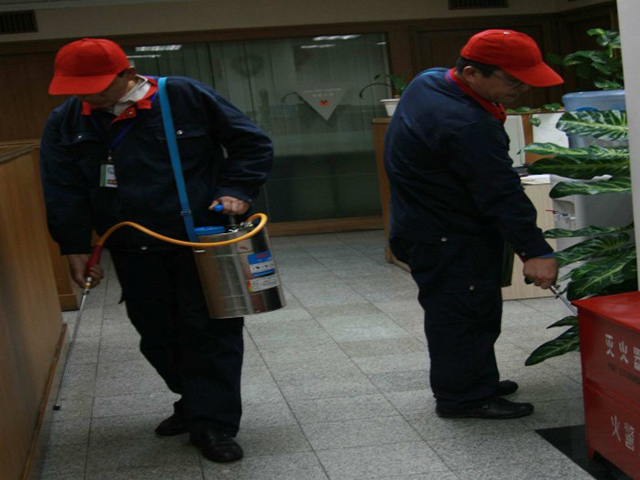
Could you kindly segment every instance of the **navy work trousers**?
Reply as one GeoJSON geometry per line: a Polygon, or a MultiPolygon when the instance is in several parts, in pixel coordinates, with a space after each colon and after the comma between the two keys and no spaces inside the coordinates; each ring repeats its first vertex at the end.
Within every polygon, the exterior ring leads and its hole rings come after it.
{"type": "Polygon", "coordinates": [[[499,374],[494,351],[494,345],[500,333],[502,309],[500,282],[503,242],[500,238],[456,242],[443,237],[441,242],[429,244],[416,242],[391,236],[390,243],[392,251],[397,258],[410,266],[413,277],[419,288],[419,301],[425,312],[424,325],[430,356],[430,383],[439,409],[447,412],[480,406],[494,396],[499,382],[499,374]]]}
{"type": "Polygon", "coordinates": [[[204,428],[213,428],[233,436],[237,434],[242,412],[240,387],[243,356],[243,318],[210,319],[192,252],[187,248],[155,252],[110,252],[120,282],[128,316],[141,336],[140,347],[142,353],[163,378],[170,390],[182,396],[181,404],[190,430],[195,431],[204,428]]]}

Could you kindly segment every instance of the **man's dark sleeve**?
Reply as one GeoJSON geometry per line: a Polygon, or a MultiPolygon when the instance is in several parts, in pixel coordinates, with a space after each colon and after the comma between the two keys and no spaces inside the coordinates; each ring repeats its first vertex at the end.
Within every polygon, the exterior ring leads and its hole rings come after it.
{"type": "Polygon", "coordinates": [[[229,196],[250,202],[257,196],[261,185],[265,182],[273,164],[273,144],[269,137],[256,126],[250,119],[223,97],[212,90],[202,89],[201,93],[213,132],[226,151],[227,157],[219,175],[214,199],[223,196],[229,196]]]}
{"type": "Polygon", "coordinates": [[[536,225],[536,210],[524,191],[519,177],[512,167],[512,161],[508,154],[507,138],[497,122],[470,124],[453,133],[449,140],[449,147],[452,152],[451,167],[467,186],[476,205],[482,214],[497,223],[504,238],[511,244],[518,255],[525,259],[537,257],[554,251],[544,239],[542,232],[536,225]]]}
{"type": "Polygon", "coordinates": [[[59,113],[54,111],[46,122],[41,143],[40,161],[41,165],[41,175],[45,200],[48,226],[52,237],[59,245],[62,255],[70,254],[89,253],[91,249],[91,240],[92,220],[88,189],[86,181],[77,165],[69,148],[63,145],[63,139],[59,129],[60,117],[59,113]]]}

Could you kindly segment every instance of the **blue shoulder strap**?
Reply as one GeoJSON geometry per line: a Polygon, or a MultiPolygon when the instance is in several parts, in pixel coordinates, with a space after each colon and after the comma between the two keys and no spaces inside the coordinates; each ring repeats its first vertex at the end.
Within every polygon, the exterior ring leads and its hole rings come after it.
{"type": "Polygon", "coordinates": [[[166,77],[162,77],[158,79],[158,92],[164,128],[176,183],[181,206],[181,211],[189,240],[192,242],[199,242],[198,238],[195,233],[194,222],[192,214],[189,205],[176,137],[171,113],[171,109],[166,89],[166,77]]]}

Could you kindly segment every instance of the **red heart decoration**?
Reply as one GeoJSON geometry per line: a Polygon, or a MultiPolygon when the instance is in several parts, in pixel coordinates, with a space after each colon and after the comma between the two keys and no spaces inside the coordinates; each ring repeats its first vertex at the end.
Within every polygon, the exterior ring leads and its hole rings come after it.
{"type": "Polygon", "coordinates": [[[329,103],[329,101],[327,100],[321,100],[320,103],[321,106],[327,106],[329,103]]]}

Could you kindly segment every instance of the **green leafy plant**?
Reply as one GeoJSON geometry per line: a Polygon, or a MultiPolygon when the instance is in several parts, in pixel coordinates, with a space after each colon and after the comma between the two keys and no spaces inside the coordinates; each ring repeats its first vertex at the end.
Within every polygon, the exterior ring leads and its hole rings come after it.
{"type": "Polygon", "coordinates": [[[407,72],[405,72],[400,76],[392,74],[378,74],[373,77],[374,82],[368,84],[361,89],[359,93],[359,98],[363,98],[364,91],[371,87],[376,86],[385,86],[393,89],[395,93],[398,97],[402,95],[406,89],[408,85],[408,81],[404,80],[407,76],[407,72]],[[377,81],[384,78],[387,78],[389,82],[377,81]]]}
{"type": "MultiPolygon", "coordinates": [[[[637,290],[636,246],[627,233],[634,225],[622,227],[608,227],[590,226],[579,230],[553,229],[544,233],[547,238],[588,237],[587,239],[557,253],[556,257],[559,267],[574,266],[560,281],[568,280],[566,287],[560,292],[570,300],[637,290]]],[[[555,184],[550,193],[551,198],[559,198],[571,195],[595,195],[607,193],[631,193],[630,164],[629,148],[625,146],[604,146],[593,144],[587,147],[577,148],[564,147],[551,143],[534,143],[525,147],[525,151],[547,156],[529,166],[529,174],[555,174],[572,180],[555,184]]],[[[573,111],[564,113],[558,122],[557,128],[569,134],[591,137],[611,142],[625,141],[628,133],[627,116],[625,111],[573,111]]],[[[533,365],[555,356],[579,349],[577,318],[572,315],[564,318],[549,327],[571,327],[555,339],[545,343],[532,352],[524,364],[533,365]]]]}
{"type": "Polygon", "coordinates": [[[514,109],[507,109],[507,113],[512,114],[527,114],[557,112],[562,110],[563,106],[558,103],[551,103],[549,104],[544,104],[539,108],[533,108],[526,106],[519,107],[514,109]]]}
{"type": "Polygon", "coordinates": [[[598,90],[624,89],[624,82],[621,53],[620,35],[618,31],[595,28],[587,31],[588,35],[593,36],[600,49],[594,50],[583,50],[574,52],[563,57],[553,54],[548,54],[547,58],[550,62],[567,67],[575,68],[575,73],[578,77],[590,80],[598,90]]]}
{"type": "MultiPolygon", "coordinates": [[[[527,114],[550,113],[555,113],[560,111],[564,108],[561,104],[557,103],[543,104],[541,108],[533,108],[526,106],[519,107],[515,109],[506,109],[507,114],[527,114]]],[[[541,122],[539,118],[535,117],[530,117],[529,122],[534,126],[539,126],[541,122]]]]}

